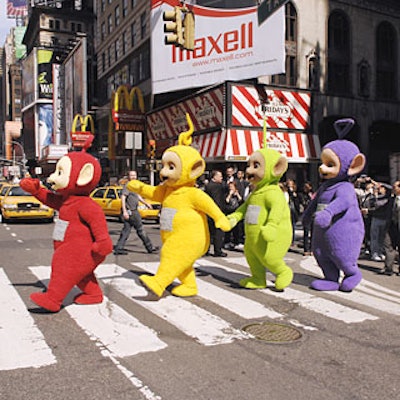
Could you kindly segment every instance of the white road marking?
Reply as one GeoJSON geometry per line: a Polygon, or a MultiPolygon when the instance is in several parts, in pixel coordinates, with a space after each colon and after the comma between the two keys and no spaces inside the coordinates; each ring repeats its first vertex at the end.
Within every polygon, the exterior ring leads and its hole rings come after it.
{"type": "MultiPolygon", "coordinates": [[[[156,351],[167,347],[167,344],[160,340],[155,332],[141,323],[134,317],[105,297],[101,304],[85,305],[69,304],[65,309],[76,322],[92,340],[98,341],[113,354],[118,357],[123,357],[130,356],[145,352],[156,351]]],[[[50,267],[40,266],[29,268],[36,277],[46,284],[50,276],[50,267]]],[[[66,302],[79,292],[77,290],[71,293],[66,302]]]]}
{"type": "MultiPolygon", "coordinates": [[[[375,283],[363,279],[359,285],[350,293],[344,293],[339,291],[327,292],[323,292],[330,296],[339,298],[343,300],[361,304],[370,308],[398,316],[400,315],[400,294],[375,283]]],[[[301,267],[307,271],[318,274],[318,277],[322,276],[321,271],[314,258],[308,258],[300,263],[301,267]]]]}
{"type": "MultiPolygon", "coordinates": [[[[298,304],[307,309],[326,316],[330,318],[342,321],[346,323],[351,323],[362,322],[366,320],[375,320],[379,318],[371,314],[360,311],[314,295],[313,294],[300,291],[288,287],[282,292],[278,292],[268,289],[264,289],[258,290],[262,293],[284,299],[298,304]]],[[[233,282],[237,282],[244,276],[248,276],[241,272],[225,266],[211,262],[205,259],[198,260],[201,265],[200,269],[229,280],[233,282]]],[[[244,266],[248,266],[244,257],[226,259],[227,262],[244,266]]],[[[267,285],[273,286],[272,282],[267,281],[267,285]]]]}
{"type": "Polygon", "coordinates": [[[250,336],[244,332],[233,327],[226,321],[189,302],[189,301],[171,296],[163,297],[157,301],[149,301],[147,290],[141,286],[136,275],[115,264],[102,264],[96,270],[96,276],[104,282],[111,285],[117,290],[131,300],[145,308],[176,327],[187,335],[193,338],[201,344],[208,346],[230,343],[236,340],[248,339],[250,336]]]}
{"type": "Polygon", "coordinates": [[[2,307],[0,314],[0,370],[10,370],[30,367],[37,368],[57,363],[56,359],[51,350],[47,345],[41,332],[35,324],[33,319],[19,295],[12,285],[3,269],[0,269],[0,303],[2,307]]]}
{"type": "MultiPolygon", "coordinates": [[[[283,315],[257,302],[235,293],[204,281],[200,279],[197,279],[198,291],[198,296],[213,302],[219,306],[224,308],[246,319],[250,319],[266,317],[273,319],[282,318],[283,315]]],[[[155,274],[158,267],[158,262],[141,262],[132,264],[148,272],[155,274]]]]}

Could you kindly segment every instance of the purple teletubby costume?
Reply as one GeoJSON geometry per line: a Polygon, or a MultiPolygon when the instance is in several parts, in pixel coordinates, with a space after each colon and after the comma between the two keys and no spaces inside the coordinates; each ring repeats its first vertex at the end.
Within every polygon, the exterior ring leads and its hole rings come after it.
{"type": "MultiPolygon", "coordinates": [[[[357,200],[353,184],[348,181],[349,177],[361,173],[365,165],[365,158],[356,145],[348,140],[339,139],[328,143],[323,147],[321,155],[322,164],[319,169],[323,181],[315,196],[303,214],[303,224],[309,225],[313,222],[312,250],[325,278],[314,280],[311,284],[311,288],[322,291],[342,290],[348,292],[355,288],[360,282],[362,278],[357,262],[364,236],[364,224],[357,200]],[[344,272],[344,279],[339,283],[340,271],[344,272]]],[[[355,121],[350,119],[335,121],[335,128],[340,138],[349,132],[355,121]]]]}

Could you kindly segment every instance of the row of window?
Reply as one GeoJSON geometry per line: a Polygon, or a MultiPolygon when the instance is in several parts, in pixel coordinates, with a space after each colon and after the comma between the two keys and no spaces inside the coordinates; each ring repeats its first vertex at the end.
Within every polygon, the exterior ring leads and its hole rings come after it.
{"type": "MultiPolygon", "coordinates": [[[[109,14],[106,21],[101,22],[101,39],[103,42],[107,34],[111,34],[113,31],[115,25],[115,29],[120,25],[121,21],[121,16],[120,5],[118,5],[114,8],[114,12],[109,14]]],[[[122,9],[122,18],[125,18],[128,14],[128,0],[123,0],[122,9]]],[[[133,9],[136,5],[136,0],[131,0],[131,8],[133,9]]],[[[102,12],[104,12],[105,6],[105,0],[103,0],[102,5],[102,12]]],[[[141,19],[147,17],[145,12],[141,14],[141,19]]]]}
{"type": "Polygon", "coordinates": [[[125,55],[129,47],[134,48],[138,43],[138,31],[140,31],[140,40],[145,40],[147,33],[147,17],[146,12],[143,12],[140,17],[140,24],[139,28],[136,20],[134,20],[130,26],[130,29],[123,31],[120,37],[116,39],[114,43],[108,47],[106,51],[102,52],[101,57],[101,71],[104,72],[125,55]]]}
{"type": "Polygon", "coordinates": [[[49,22],[49,28],[52,30],[56,31],[60,31],[61,29],[61,22],[63,22],[63,29],[64,29],[70,32],[83,32],[82,28],[82,24],[80,23],[71,22],[66,20],[61,21],[57,19],[49,19],[48,24],[49,22]]]}
{"type": "MultiPolygon", "coordinates": [[[[351,95],[352,91],[351,52],[351,41],[352,33],[349,18],[344,12],[337,10],[331,13],[328,22],[328,49],[327,72],[327,92],[332,94],[345,95],[351,95]]],[[[376,98],[384,100],[393,100],[397,98],[397,74],[398,56],[397,52],[398,44],[395,28],[388,22],[384,21],[380,23],[376,31],[375,40],[376,55],[375,66],[375,80],[376,98]]],[[[297,86],[297,42],[298,38],[297,29],[297,11],[290,1],[285,7],[286,29],[286,73],[272,76],[271,83],[289,86],[297,86]]],[[[363,97],[370,97],[371,67],[367,61],[363,59],[358,65],[357,75],[357,94],[363,97]]],[[[313,50],[308,56],[308,85],[310,89],[319,89],[319,54],[313,50]]]]}

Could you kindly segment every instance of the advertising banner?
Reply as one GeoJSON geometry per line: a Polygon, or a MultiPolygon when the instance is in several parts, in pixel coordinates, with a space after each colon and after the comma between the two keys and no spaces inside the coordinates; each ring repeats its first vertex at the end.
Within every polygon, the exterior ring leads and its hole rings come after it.
{"type": "Polygon", "coordinates": [[[7,17],[10,18],[21,18],[26,16],[27,14],[27,1],[25,0],[7,0],[7,17]]]}
{"type": "Polygon", "coordinates": [[[37,80],[38,88],[38,97],[41,99],[53,99],[53,84],[52,65],[53,51],[51,50],[38,49],[37,52],[38,74],[37,80]]]}
{"type": "Polygon", "coordinates": [[[183,49],[173,44],[165,44],[164,20],[163,16],[165,11],[170,12],[180,5],[179,0],[152,0],[151,25],[151,58],[156,61],[152,63],[152,82],[154,94],[194,87],[205,86],[229,80],[239,80],[255,78],[262,76],[285,73],[285,57],[284,36],[285,30],[284,7],[279,9],[260,25],[258,23],[257,6],[238,9],[218,9],[188,5],[187,6],[194,15],[195,22],[193,51],[183,49]]]}
{"type": "Polygon", "coordinates": [[[17,60],[21,59],[25,56],[26,52],[26,47],[23,43],[22,45],[22,40],[26,30],[26,26],[22,26],[24,27],[15,27],[14,32],[14,38],[15,56],[17,60]]]}

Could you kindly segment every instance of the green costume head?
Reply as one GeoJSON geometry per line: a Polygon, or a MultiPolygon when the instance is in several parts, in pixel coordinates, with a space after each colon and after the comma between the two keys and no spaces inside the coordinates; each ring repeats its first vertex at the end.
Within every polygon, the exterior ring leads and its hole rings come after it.
{"type": "Polygon", "coordinates": [[[278,184],[282,176],[286,171],[288,166],[287,159],[281,155],[278,151],[267,148],[263,148],[256,151],[250,156],[247,169],[246,170],[247,175],[250,182],[257,189],[267,185],[278,184]]]}

